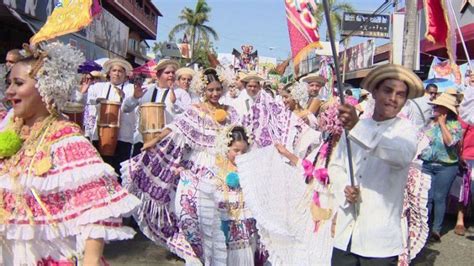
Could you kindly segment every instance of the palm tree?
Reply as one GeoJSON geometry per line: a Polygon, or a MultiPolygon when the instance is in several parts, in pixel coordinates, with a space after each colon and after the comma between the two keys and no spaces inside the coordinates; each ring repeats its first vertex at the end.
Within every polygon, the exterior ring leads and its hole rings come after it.
{"type": "MultiPolygon", "coordinates": [[[[328,0],[328,2],[330,13],[330,18],[332,22],[333,26],[334,34],[341,32],[342,22],[342,16],[344,12],[355,12],[353,7],[350,3],[342,2],[338,3],[337,0],[328,0]]],[[[317,8],[314,14],[318,24],[316,25],[322,25],[322,23],[326,21],[324,15],[324,9],[323,5],[319,0],[319,3],[316,3],[317,8]]],[[[330,32],[326,31],[326,40],[329,40],[329,33],[330,32]]]]}
{"type": "Polygon", "coordinates": [[[218,40],[218,36],[215,30],[206,24],[209,20],[209,14],[211,9],[205,0],[198,0],[198,1],[194,10],[188,7],[186,7],[181,11],[181,15],[179,17],[182,23],[175,25],[173,29],[169,32],[169,37],[172,41],[174,39],[176,34],[183,31],[191,38],[190,45],[192,53],[192,57],[194,58],[197,47],[196,43],[198,39],[207,45],[210,41],[211,36],[214,40],[218,40]]]}

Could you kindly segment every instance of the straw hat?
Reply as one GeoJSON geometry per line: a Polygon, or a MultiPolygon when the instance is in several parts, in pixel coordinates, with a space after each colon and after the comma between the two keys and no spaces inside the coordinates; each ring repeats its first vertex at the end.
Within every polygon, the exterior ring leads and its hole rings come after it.
{"type": "Polygon", "coordinates": [[[259,82],[263,81],[264,79],[261,77],[255,72],[249,72],[249,73],[245,75],[246,76],[241,79],[244,82],[248,82],[253,80],[259,82]]]}
{"type": "Polygon", "coordinates": [[[106,79],[106,75],[103,73],[99,71],[93,71],[89,73],[91,74],[90,75],[95,78],[100,78],[98,79],[104,80],[106,79]]]}
{"type": "Polygon", "coordinates": [[[183,67],[184,68],[179,68],[176,72],[176,77],[178,78],[183,75],[188,75],[192,77],[194,76],[196,72],[192,69],[191,68],[183,67]]]}
{"type": "Polygon", "coordinates": [[[132,72],[133,68],[131,64],[125,60],[120,58],[113,58],[108,60],[104,63],[103,67],[106,73],[108,73],[112,67],[112,66],[116,65],[120,66],[124,68],[127,74],[131,72],[132,72]]]}
{"type": "Polygon", "coordinates": [[[457,115],[458,114],[457,107],[457,101],[455,96],[447,93],[443,93],[431,102],[428,104],[442,106],[447,108],[453,112],[457,115]]]}
{"type": "Polygon", "coordinates": [[[155,71],[158,71],[164,69],[169,65],[171,65],[175,67],[177,70],[179,67],[179,63],[177,61],[170,59],[163,59],[159,61],[154,68],[155,71]]]}
{"type": "Polygon", "coordinates": [[[238,79],[241,80],[244,78],[245,78],[246,74],[245,72],[241,71],[240,70],[237,74],[238,79]]]}
{"type": "Polygon", "coordinates": [[[445,93],[456,96],[458,93],[458,91],[454,88],[451,87],[451,88],[446,89],[445,93]]]}
{"type": "Polygon", "coordinates": [[[301,79],[302,82],[311,83],[316,82],[323,86],[326,82],[326,79],[318,74],[314,73],[312,73],[306,76],[301,79]]]}
{"type": "Polygon", "coordinates": [[[411,99],[423,96],[424,92],[423,84],[419,77],[410,70],[400,65],[392,64],[384,64],[386,65],[379,66],[373,69],[364,79],[361,84],[361,87],[371,92],[372,92],[378,84],[384,80],[389,79],[394,79],[402,81],[406,83],[408,87],[408,99],[411,99]]]}

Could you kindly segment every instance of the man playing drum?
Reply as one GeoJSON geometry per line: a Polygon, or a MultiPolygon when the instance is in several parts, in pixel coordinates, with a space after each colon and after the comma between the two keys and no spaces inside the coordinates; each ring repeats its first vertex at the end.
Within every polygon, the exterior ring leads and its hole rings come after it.
{"type": "MultiPolygon", "coordinates": [[[[146,87],[140,86],[136,86],[134,93],[125,98],[123,108],[123,112],[131,113],[135,111],[138,106],[148,105],[150,103],[160,103],[165,105],[164,118],[164,123],[167,124],[172,122],[174,115],[180,111],[181,103],[178,103],[176,92],[174,87],[175,79],[175,73],[179,66],[178,62],[168,59],[164,59],[159,61],[155,68],[157,76],[157,83],[146,87]]],[[[133,151],[140,151],[143,141],[142,134],[136,129],[134,136],[134,140],[136,144],[133,151]]],[[[147,117],[151,119],[156,119],[156,117],[147,117]]]]}
{"type": "MultiPolygon", "coordinates": [[[[96,105],[100,108],[90,108],[89,116],[94,117],[96,122],[93,128],[89,129],[86,128],[86,136],[90,137],[96,147],[98,146],[99,134],[100,116],[101,103],[107,103],[120,106],[126,97],[133,97],[134,91],[134,85],[127,81],[127,74],[131,72],[132,68],[131,64],[124,60],[119,58],[114,58],[104,62],[104,68],[109,78],[109,82],[102,82],[91,85],[88,91],[87,103],[91,105],[96,105]]],[[[129,158],[132,145],[134,132],[136,125],[136,117],[134,113],[125,113],[118,107],[118,112],[115,116],[119,126],[116,138],[117,142],[115,150],[112,154],[107,154],[101,153],[105,161],[114,167],[116,172],[120,174],[120,162],[129,158]]],[[[105,140],[101,138],[101,142],[106,142],[111,140],[109,139],[105,140]]],[[[102,147],[98,147],[100,152],[102,147]]],[[[102,114],[103,119],[106,116],[102,114]]]]}

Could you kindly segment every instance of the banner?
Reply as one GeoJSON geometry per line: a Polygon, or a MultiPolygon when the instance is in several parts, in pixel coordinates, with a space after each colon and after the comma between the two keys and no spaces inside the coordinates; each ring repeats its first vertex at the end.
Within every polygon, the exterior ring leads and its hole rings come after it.
{"type": "Polygon", "coordinates": [[[456,62],[456,35],[454,27],[455,25],[453,14],[449,10],[448,1],[452,0],[424,0],[424,7],[426,15],[426,32],[425,36],[427,40],[431,41],[433,43],[441,45],[447,49],[447,53],[452,62],[456,62]]]}
{"type": "Polygon", "coordinates": [[[92,21],[91,10],[92,0],[63,0],[58,3],[42,28],[30,40],[30,44],[35,44],[39,42],[44,41],[63,35],[76,32],[89,25],[92,21]]]}
{"type": "Polygon", "coordinates": [[[458,65],[454,64],[456,63],[451,64],[449,59],[443,61],[438,58],[439,57],[434,57],[429,71],[428,78],[429,79],[436,78],[440,78],[447,79],[452,81],[458,85],[461,85],[462,81],[462,74],[460,69],[458,65]]]}
{"type": "Polygon", "coordinates": [[[320,38],[318,31],[318,27],[316,19],[314,16],[317,6],[314,2],[314,0],[285,0],[287,22],[291,46],[292,55],[294,63],[295,70],[299,70],[298,66],[302,59],[304,59],[310,51],[317,48],[322,48],[319,42],[320,38]]]}
{"type": "Polygon", "coordinates": [[[375,43],[373,39],[369,39],[366,42],[350,47],[340,54],[340,58],[343,58],[343,53],[346,53],[346,58],[345,71],[348,72],[371,67],[373,64],[373,59],[375,52],[375,43]]]}

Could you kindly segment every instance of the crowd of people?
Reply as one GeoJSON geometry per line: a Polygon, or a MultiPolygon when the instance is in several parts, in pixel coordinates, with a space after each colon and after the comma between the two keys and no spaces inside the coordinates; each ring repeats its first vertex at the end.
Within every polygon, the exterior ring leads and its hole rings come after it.
{"type": "Polygon", "coordinates": [[[474,151],[474,75],[469,72],[466,77],[470,82],[462,94],[452,89],[439,94],[435,83],[425,87],[415,72],[398,65],[388,64],[374,68],[361,83],[360,95],[356,98],[350,89],[340,91],[324,77],[316,73],[306,75],[293,82],[270,86],[258,73],[237,71],[222,66],[197,70],[182,66],[172,59],[162,59],[155,65],[153,78],[133,74],[132,64],[122,59],[113,57],[101,65],[86,60],[77,49],[55,42],[35,47],[26,46],[8,53],[2,95],[0,133],[0,265],[107,265],[102,255],[106,241],[132,239],[135,227],[156,244],[164,247],[191,265],[407,265],[429,241],[441,241],[448,197],[456,176],[462,176],[455,233],[461,236],[465,234],[472,190],[474,151]],[[324,87],[332,93],[323,98],[319,93],[324,87]],[[345,102],[339,101],[338,93],[345,93],[345,102]]]}

